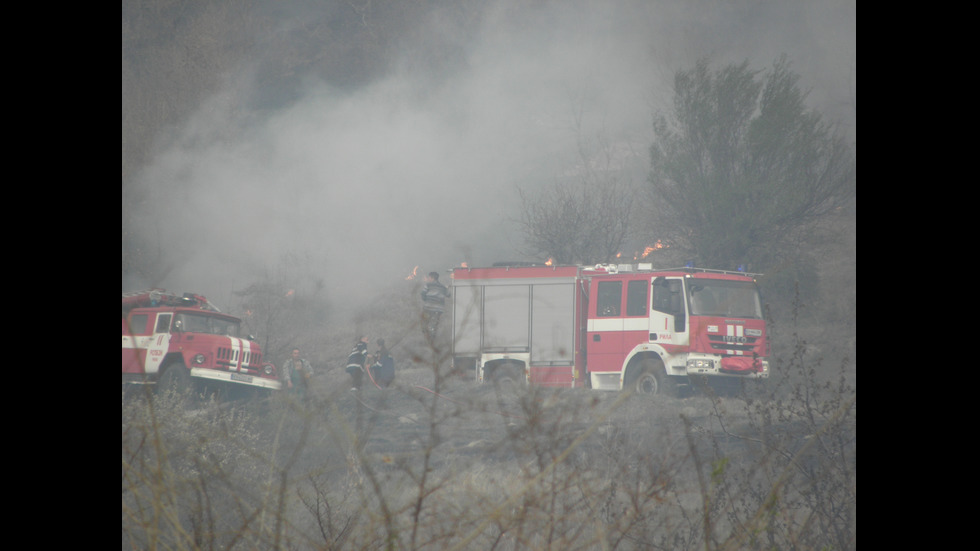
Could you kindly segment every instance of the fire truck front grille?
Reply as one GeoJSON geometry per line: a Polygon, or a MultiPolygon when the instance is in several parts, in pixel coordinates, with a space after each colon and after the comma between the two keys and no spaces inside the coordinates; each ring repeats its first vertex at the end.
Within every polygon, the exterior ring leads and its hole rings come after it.
{"type": "Polygon", "coordinates": [[[217,365],[226,369],[236,371],[240,358],[245,370],[251,373],[259,374],[261,366],[261,354],[248,351],[242,351],[238,349],[233,349],[225,347],[219,347],[217,351],[216,361],[217,365]]]}
{"type": "Polygon", "coordinates": [[[717,335],[709,335],[709,341],[713,350],[750,352],[754,350],[758,339],[757,337],[736,337],[717,335]]]}

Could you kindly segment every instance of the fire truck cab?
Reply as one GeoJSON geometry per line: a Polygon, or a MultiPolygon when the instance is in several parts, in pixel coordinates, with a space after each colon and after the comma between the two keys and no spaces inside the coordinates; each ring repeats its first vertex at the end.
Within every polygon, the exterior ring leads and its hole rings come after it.
{"type": "Polygon", "coordinates": [[[648,264],[631,265],[567,266],[496,266],[489,268],[457,268],[453,270],[453,356],[456,368],[472,367],[476,381],[515,379],[536,385],[573,387],[586,386],[601,390],[633,389],[644,394],[668,393],[698,377],[709,379],[764,379],[770,376],[765,322],[754,274],[692,268],[655,270],[648,264]]]}
{"type": "Polygon", "coordinates": [[[188,293],[180,296],[158,288],[122,294],[122,375],[124,384],[154,384],[159,390],[164,388],[181,391],[199,391],[208,388],[247,388],[272,391],[282,389],[274,364],[263,361],[261,347],[250,338],[241,335],[241,319],[222,313],[203,296],[188,293]]]}

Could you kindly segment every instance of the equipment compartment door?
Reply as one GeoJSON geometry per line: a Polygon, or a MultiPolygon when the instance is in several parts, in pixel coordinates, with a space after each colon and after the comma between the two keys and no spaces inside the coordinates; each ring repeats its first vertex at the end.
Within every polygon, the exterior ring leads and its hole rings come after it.
{"type": "Polygon", "coordinates": [[[483,347],[484,351],[529,351],[530,285],[504,285],[484,287],[484,322],[483,347]]]}
{"type": "Polygon", "coordinates": [[[574,363],[574,351],[575,285],[573,281],[566,284],[542,285],[533,285],[532,292],[531,362],[557,362],[570,364],[574,363]]]}

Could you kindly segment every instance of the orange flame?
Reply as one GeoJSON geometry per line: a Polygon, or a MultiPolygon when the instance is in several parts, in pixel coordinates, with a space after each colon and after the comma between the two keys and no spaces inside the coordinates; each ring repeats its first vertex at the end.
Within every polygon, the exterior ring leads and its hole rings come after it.
{"type": "Polygon", "coordinates": [[[647,246],[642,254],[638,258],[645,258],[649,255],[656,250],[667,248],[666,244],[663,244],[661,240],[657,240],[657,242],[652,246],[647,246]]]}
{"type": "Polygon", "coordinates": [[[546,266],[552,266],[553,264],[553,259],[549,257],[545,263],[546,266]]]}
{"type": "Polygon", "coordinates": [[[419,267],[420,266],[416,265],[413,270],[411,274],[407,277],[404,279],[409,280],[413,280],[417,276],[417,272],[419,267]]]}
{"type": "Polygon", "coordinates": [[[468,268],[468,263],[464,261],[465,262],[461,262],[461,267],[464,268],[468,268]]]}
{"type": "Polygon", "coordinates": [[[294,290],[292,289],[290,289],[286,294],[285,296],[288,297],[293,295],[294,294],[294,290]]]}

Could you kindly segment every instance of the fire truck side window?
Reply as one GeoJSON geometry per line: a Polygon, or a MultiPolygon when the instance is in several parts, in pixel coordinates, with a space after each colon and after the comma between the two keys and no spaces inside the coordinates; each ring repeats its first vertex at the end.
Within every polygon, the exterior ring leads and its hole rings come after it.
{"type": "Polygon", "coordinates": [[[627,316],[645,316],[647,312],[649,280],[636,280],[628,282],[627,289],[627,316]]]}
{"type": "Polygon", "coordinates": [[[614,317],[619,316],[622,299],[622,281],[598,282],[597,312],[597,316],[602,317],[614,317]]]}
{"type": "Polygon", "coordinates": [[[683,303],[682,284],[680,280],[673,279],[669,280],[663,277],[659,277],[653,281],[653,309],[659,312],[674,316],[674,331],[680,332],[686,331],[686,314],[683,303]]]}
{"type": "Polygon", "coordinates": [[[157,333],[165,333],[169,331],[171,316],[170,314],[160,314],[157,319],[157,323],[155,331],[157,333]]]}
{"type": "Polygon", "coordinates": [[[660,312],[671,314],[673,313],[671,307],[671,291],[665,278],[657,278],[653,284],[653,309],[660,312]]]}
{"type": "Polygon", "coordinates": [[[148,314],[137,314],[130,317],[129,327],[130,333],[136,335],[146,334],[147,330],[148,314]]]}

